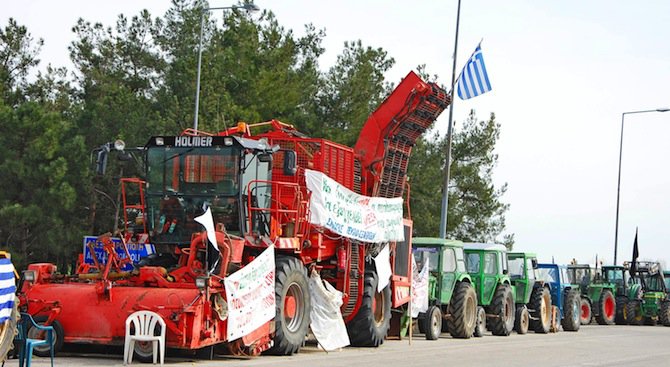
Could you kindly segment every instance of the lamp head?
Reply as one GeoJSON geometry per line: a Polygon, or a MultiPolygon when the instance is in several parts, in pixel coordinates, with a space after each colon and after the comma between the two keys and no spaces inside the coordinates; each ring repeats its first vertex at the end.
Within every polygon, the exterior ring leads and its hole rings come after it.
{"type": "Polygon", "coordinates": [[[670,108],[659,108],[655,110],[658,112],[666,112],[670,111],[670,108]]]}
{"type": "Polygon", "coordinates": [[[260,10],[260,7],[252,3],[246,3],[241,7],[249,12],[256,12],[260,10]]]}

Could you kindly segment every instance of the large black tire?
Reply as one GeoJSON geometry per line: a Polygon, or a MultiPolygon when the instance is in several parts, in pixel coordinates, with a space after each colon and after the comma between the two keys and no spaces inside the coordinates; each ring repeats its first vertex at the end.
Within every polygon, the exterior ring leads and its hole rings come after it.
{"type": "Polygon", "coordinates": [[[565,331],[578,331],[580,327],[580,295],[576,290],[572,289],[566,292],[564,301],[563,310],[563,318],[561,321],[561,325],[565,331]]]}
{"type": "Polygon", "coordinates": [[[351,345],[361,347],[377,347],[382,344],[389,330],[391,315],[391,291],[389,286],[385,287],[381,292],[377,292],[378,276],[374,270],[367,270],[365,274],[364,287],[361,304],[357,313],[354,317],[347,325],[347,329],[351,345]]]}
{"type": "Polygon", "coordinates": [[[276,256],[275,288],[276,306],[274,346],[268,350],[268,354],[281,355],[290,355],[298,352],[304,341],[307,334],[310,322],[311,298],[309,293],[307,272],[301,261],[295,258],[286,256],[276,256]]]}
{"type": "Polygon", "coordinates": [[[512,292],[508,285],[498,285],[491,304],[489,307],[490,311],[489,313],[497,316],[489,318],[486,322],[491,325],[491,330],[493,335],[504,336],[508,336],[514,328],[515,318],[515,313],[516,309],[512,292]]]}
{"type": "Polygon", "coordinates": [[[530,327],[537,333],[541,333],[545,334],[549,332],[551,327],[551,295],[549,289],[544,287],[536,287],[531,295],[530,306],[533,318],[530,321],[530,327]]]}
{"type": "MultiPolygon", "coordinates": [[[[63,328],[59,321],[55,320],[50,326],[52,326],[54,330],[54,340],[53,345],[55,354],[61,350],[64,342],[64,333],[63,328]]],[[[41,357],[46,357],[50,356],[50,351],[49,346],[45,345],[34,346],[34,354],[41,357]]],[[[41,331],[36,328],[29,327],[26,333],[28,338],[33,338],[42,339],[42,337],[38,337],[41,331]]],[[[48,318],[47,316],[36,316],[32,318],[39,325],[44,325],[48,318]]]]}
{"type": "Polygon", "coordinates": [[[17,323],[20,316],[18,310],[18,306],[19,302],[18,298],[15,298],[14,305],[9,317],[4,323],[0,324],[0,360],[4,361],[9,352],[13,347],[13,343],[17,330],[17,323]]]}
{"type": "Polygon", "coordinates": [[[486,313],[484,308],[478,305],[477,310],[476,322],[473,334],[474,337],[482,337],[484,333],[487,329],[486,328],[486,313]]]}
{"type": "Polygon", "coordinates": [[[448,307],[447,327],[452,337],[457,338],[471,338],[473,334],[476,321],[477,305],[477,296],[475,291],[471,284],[466,282],[459,282],[456,287],[448,307]]]}
{"type": "Polygon", "coordinates": [[[626,320],[629,325],[642,325],[644,318],[642,315],[641,305],[641,301],[637,300],[629,300],[626,306],[626,320]]]}
{"type": "Polygon", "coordinates": [[[517,333],[522,335],[527,333],[529,328],[529,314],[528,310],[525,306],[521,306],[517,308],[515,322],[515,330],[517,333]]]}
{"type": "Polygon", "coordinates": [[[616,313],[618,306],[615,298],[610,290],[603,290],[600,299],[597,304],[598,312],[596,319],[599,325],[613,325],[615,321],[616,313]]]}
{"type": "Polygon", "coordinates": [[[670,301],[665,301],[661,303],[659,318],[659,320],[663,326],[670,326],[670,301]]]}
{"type": "Polygon", "coordinates": [[[591,304],[587,298],[581,296],[580,301],[580,324],[582,325],[586,325],[590,324],[592,316],[591,304]]]}
{"type": "Polygon", "coordinates": [[[426,316],[423,320],[426,340],[437,340],[441,333],[443,319],[442,318],[442,313],[439,307],[435,306],[431,306],[426,312],[426,316]]]}
{"type": "Polygon", "coordinates": [[[626,311],[628,300],[628,298],[624,296],[620,296],[616,297],[616,306],[615,323],[618,325],[627,325],[626,311]]]}

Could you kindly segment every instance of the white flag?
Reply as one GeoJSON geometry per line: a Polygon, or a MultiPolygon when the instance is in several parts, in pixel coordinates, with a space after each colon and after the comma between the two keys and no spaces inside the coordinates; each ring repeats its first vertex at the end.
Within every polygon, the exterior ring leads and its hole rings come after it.
{"type": "Polygon", "coordinates": [[[217,251],[219,251],[215,233],[215,229],[211,209],[208,207],[205,213],[198,217],[194,218],[194,220],[201,224],[205,227],[208,239],[217,251]]]}

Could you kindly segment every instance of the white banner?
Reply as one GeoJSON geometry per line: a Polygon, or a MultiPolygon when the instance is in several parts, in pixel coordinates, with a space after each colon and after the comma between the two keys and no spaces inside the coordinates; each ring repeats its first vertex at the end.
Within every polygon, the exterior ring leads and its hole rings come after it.
{"type": "Polygon", "coordinates": [[[376,269],[378,278],[377,292],[380,292],[390,283],[390,279],[392,275],[392,271],[390,263],[390,255],[389,246],[387,243],[384,247],[374,259],[376,269]]]}
{"type": "Polygon", "coordinates": [[[350,342],[344,321],[342,317],[340,309],[342,305],[342,293],[337,290],[328,282],[323,282],[317,272],[313,270],[310,276],[309,283],[309,289],[312,300],[312,306],[310,312],[310,326],[313,333],[316,338],[325,351],[331,351],[348,346],[350,342]]]}
{"type": "Polygon", "coordinates": [[[427,257],[420,273],[418,271],[416,262],[413,255],[412,257],[412,270],[413,274],[412,279],[412,292],[411,303],[412,317],[415,318],[422,312],[427,312],[429,305],[429,297],[428,293],[429,277],[429,260],[427,257]]]}
{"type": "Polygon", "coordinates": [[[307,187],[311,192],[310,206],[311,216],[310,222],[328,229],[343,236],[371,243],[379,243],[391,241],[404,241],[402,198],[383,198],[363,196],[353,192],[321,172],[306,169],[305,175],[307,187]]]}
{"type": "Polygon", "coordinates": [[[229,313],[228,312],[227,335],[228,341],[233,341],[250,333],[268,321],[273,319],[276,314],[275,289],[275,272],[274,247],[270,246],[259,256],[246,266],[227,277],[224,281],[229,313]]]}

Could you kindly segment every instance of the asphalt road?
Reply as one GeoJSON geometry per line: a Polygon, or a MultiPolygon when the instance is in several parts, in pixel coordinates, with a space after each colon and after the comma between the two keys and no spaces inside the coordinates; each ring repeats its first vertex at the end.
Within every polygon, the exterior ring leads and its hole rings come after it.
{"type": "MultiPolygon", "coordinates": [[[[340,351],[326,353],[313,346],[308,345],[297,355],[286,357],[264,356],[248,359],[244,359],[227,356],[216,356],[214,360],[200,360],[177,356],[170,352],[166,358],[165,366],[236,366],[302,366],[366,366],[409,366],[413,367],[430,366],[508,366],[521,367],[525,366],[540,367],[565,366],[670,366],[670,327],[656,326],[608,326],[588,325],[581,328],[579,332],[565,332],[543,335],[530,332],[526,335],[513,334],[508,337],[498,337],[487,334],[483,337],[466,340],[453,339],[444,333],[438,341],[427,341],[420,335],[415,335],[410,346],[409,340],[388,340],[379,348],[346,348],[340,351]]],[[[122,350],[118,347],[91,353],[83,347],[76,352],[69,352],[56,356],[55,366],[122,366],[122,350]]],[[[50,366],[49,359],[34,357],[32,365],[37,367],[50,366]]],[[[18,366],[17,360],[9,359],[4,366],[18,366]]],[[[142,366],[138,361],[134,365],[142,366]]]]}

